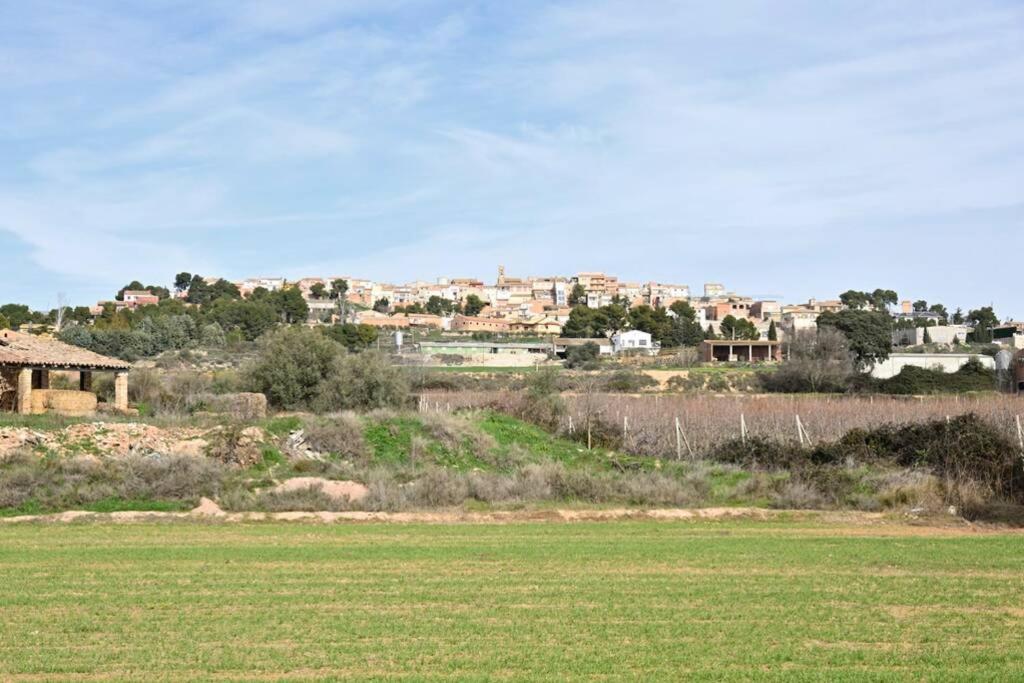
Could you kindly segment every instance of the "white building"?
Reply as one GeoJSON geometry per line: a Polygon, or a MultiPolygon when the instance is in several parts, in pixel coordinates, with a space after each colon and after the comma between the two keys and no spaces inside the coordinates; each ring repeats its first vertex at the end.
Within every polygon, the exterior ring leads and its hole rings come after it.
{"type": "Polygon", "coordinates": [[[657,350],[650,333],[637,330],[628,330],[630,331],[620,332],[611,337],[614,353],[641,350],[653,355],[657,350]]]}

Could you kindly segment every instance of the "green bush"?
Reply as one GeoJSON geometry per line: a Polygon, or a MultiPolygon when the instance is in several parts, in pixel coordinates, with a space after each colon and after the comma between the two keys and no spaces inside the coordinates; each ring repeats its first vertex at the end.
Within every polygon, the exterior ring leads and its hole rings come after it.
{"type": "Polygon", "coordinates": [[[906,365],[897,376],[876,382],[872,388],[883,393],[901,395],[914,395],[940,393],[960,393],[974,391],[990,391],[996,388],[996,371],[984,367],[978,359],[972,359],[954,373],[947,373],[940,370],[906,365]]]}

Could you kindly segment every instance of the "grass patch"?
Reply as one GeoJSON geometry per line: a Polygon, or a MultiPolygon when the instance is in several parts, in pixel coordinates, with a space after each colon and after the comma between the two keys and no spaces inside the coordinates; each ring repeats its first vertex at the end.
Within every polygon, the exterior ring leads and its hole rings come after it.
{"type": "Polygon", "coordinates": [[[0,553],[0,679],[68,679],[455,679],[834,680],[1019,679],[1023,657],[1019,539],[1017,535],[924,536],[892,535],[886,528],[845,528],[802,523],[703,522],[691,523],[618,522],[614,523],[475,525],[110,525],[20,526],[1,529],[0,553]]]}

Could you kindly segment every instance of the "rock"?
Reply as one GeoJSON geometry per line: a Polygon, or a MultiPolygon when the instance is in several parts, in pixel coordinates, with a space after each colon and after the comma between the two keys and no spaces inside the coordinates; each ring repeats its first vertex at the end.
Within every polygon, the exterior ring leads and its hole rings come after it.
{"type": "Polygon", "coordinates": [[[255,420],[265,418],[267,413],[267,401],[266,396],[260,393],[244,393],[239,393],[205,396],[205,402],[209,411],[216,413],[225,413],[238,420],[255,420]]]}
{"type": "Polygon", "coordinates": [[[202,497],[198,506],[191,510],[191,514],[202,516],[223,516],[226,514],[215,501],[205,497],[202,497]]]}

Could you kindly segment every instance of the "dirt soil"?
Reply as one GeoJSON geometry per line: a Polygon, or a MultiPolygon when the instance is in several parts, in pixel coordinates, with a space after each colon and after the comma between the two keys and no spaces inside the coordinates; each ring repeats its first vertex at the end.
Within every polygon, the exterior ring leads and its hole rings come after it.
{"type": "MultiPolygon", "coordinates": [[[[153,453],[199,457],[206,455],[210,443],[221,428],[207,429],[187,427],[161,428],[139,423],[114,423],[94,422],[76,424],[54,431],[39,431],[24,427],[0,427],[0,458],[19,450],[30,450],[42,453],[49,452],[64,456],[89,455],[101,455],[111,457],[122,457],[135,454],[142,455],[153,453]]],[[[264,437],[262,430],[252,427],[242,431],[247,444],[259,443],[264,437]]]]}
{"type": "MultiPolygon", "coordinates": [[[[152,512],[136,511],[105,513],[74,511],[45,515],[27,515],[0,519],[0,524],[93,522],[98,523],[127,523],[208,521],[232,523],[284,521],[322,523],[391,523],[470,524],[611,522],[620,520],[689,521],[737,519],[767,522],[789,522],[786,532],[803,531],[812,535],[825,533],[840,536],[958,536],[996,533],[1024,535],[1024,528],[992,524],[971,523],[958,517],[944,516],[919,519],[908,515],[846,511],[800,511],[753,508],[639,509],[605,509],[601,510],[565,509],[476,512],[453,510],[390,513],[386,512],[224,512],[213,500],[203,499],[198,507],[189,512],[152,512]]],[[[766,526],[763,530],[769,534],[774,527],[766,526]]]]}

